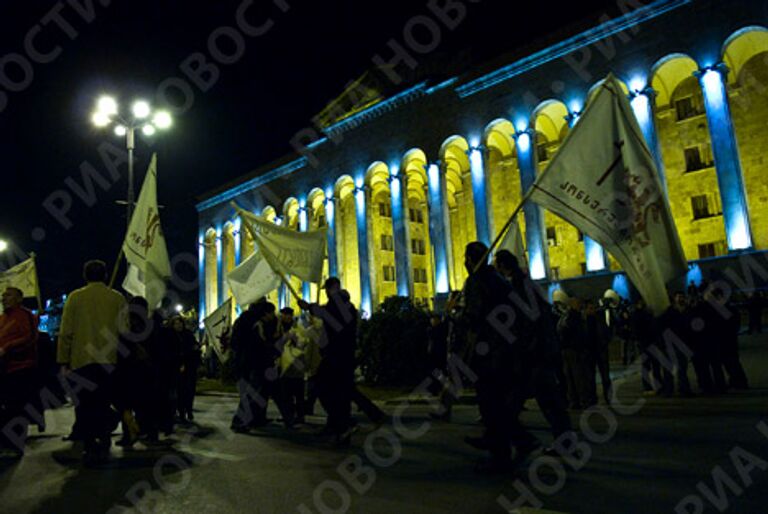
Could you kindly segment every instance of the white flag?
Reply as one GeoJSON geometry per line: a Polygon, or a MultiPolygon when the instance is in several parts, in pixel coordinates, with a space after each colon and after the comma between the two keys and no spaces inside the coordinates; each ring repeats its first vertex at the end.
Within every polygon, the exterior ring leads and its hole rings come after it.
{"type": "Polygon", "coordinates": [[[0,293],[9,287],[14,287],[21,290],[25,298],[37,297],[39,289],[38,277],[34,258],[30,258],[0,274],[0,293]]]}
{"type": "Polygon", "coordinates": [[[599,243],[616,258],[651,309],[658,315],[670,305],[665,284],[686,273],[687,265],[666,197],[662,189],[655,164],[628,100],[616,79],[610,74],[547,168],[532,186],[531,199],[545,208],[565,219],[599,243]]]}
{"type": "Polygon", "coordinates": [[[513,254],[517,258],[520,268],[523,269],[527,267],[527,261],[522,234],[517,216],[515,218],[508,228],[506,233],[496,249],[496,253],[500,250],[506,250],[513,254]]]}
{"type": "Polygon", "coordinates": [[[123,246],[123,250],[129,265],[129,270],[123,285],[124,289],[135,296],[145,296],[151,310],[157,308],[165,295],[165,282],[171,275],[170,264],[165,240],[161,226],[157,201],[157,178],[156,155],[153,155],[123,246]]]}
{"type": "Polygon", "coordinates": [[[248,224],[254,235],[254,241],[261,254],[269,263],[273,270],[284,275],[290,275],[307,282],[318,283],[322,281],[323,265],[326,253],[327,233],[327,228],[305,232],[300,232],[282,227],[270,222],[264,218],[260,217],[236,207],[244,224],[248,224]]]}
{"type": "Polygon", "coordinates": [[[232,323],[232,300],[230,298],[210,315],[204,320],[205,332],[205,336],[209,344],[211,344],[214,350],[222,362],[226,361],[225,350],[222,343],[222,339],[228,336],[232,323]]]}
{"type": "Polygon", "coordinates": [[[255,247],[255,252],[226,276],[233,295],[240,306],[244,308],[260,299],[279,287],[281,281],[279,277],[272,269],[269,264],[260,253],[259,249],[255,247]]]}

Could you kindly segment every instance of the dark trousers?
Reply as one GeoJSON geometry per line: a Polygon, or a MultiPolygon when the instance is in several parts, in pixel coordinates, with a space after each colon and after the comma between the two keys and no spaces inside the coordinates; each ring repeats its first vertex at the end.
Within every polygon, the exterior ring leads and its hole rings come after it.
{"type": "Polygon", "coordinates": [[[572,430],[572,426],[570,418],[566,408],[566,404],[561,393],[561,389],[558,383],[556,367],[552,366],[542,366],[534,368],[531,377],[531,384],[536,401],[545,418],[550,425],[555,440],[564,433],[572,430]]]}
{"type": "Polygon", "coordinates": [[[674,370],[663,367],[663,393],[668,394],[673,394],[675,389],[674,387],[675,377],[677,380],[678,392],[682,394],[691,394],[690,382],[687,375],[688,371],[689,361],[688,356],[676,347],[674,349],[674,363],[673,361],[674,370]]]}
{"type": "Polygon", "coordinates": [[[37,389],[37,373],[35,369],[18,370],[8,374],[0,375],[0,446],[23,452],[26,441],[29,422],[29,415],[24,409],[32,401],[37,389]]]}
{"type": "Polygon", "coordinates": [[[485,437],[492,460],[508,460],[511,454],[510,445],[519,446],[535,445],[536,441],[535,437],[522,426],[519,420],[519,416],[526,396],[523,388],[515,385],[508,373],[495,371],[479,374],[476,389],[479,410],[486,430],[485,437]]]}
{"type": "Polygon", "coordinates": [[[738,344],[738,339],[735,337],[724,342],[721,354],[722,363],[728,375],[728,385],[733,388],[738,389],[744,389],[748,388],[748,380],[740,360],[738,344]]]}
{"type": "Polygon", "coordinates": [[[305,400],[304,396],[305,382],[303,378],[295,377],[282,377],[280,380],[281,397],[282,409],[284,418],[288,424],[298,421],[303,421],[305,414],[305,400]]]}
{"type": "Polygon", "coordinates": [[[242,429],[261,425],[265,423],[270,390],[267,386],[267,382],[262,371],[257,371],[246,375],[238,381],[238,388],[240,395],[240,401],[236,412],[231,424],[232,428],[242,429]]]}
{"type": "Polygon", "coordinates": [[[319,398],[319,394],[316,375],[308,378],[306,382],[306,393],[305,414],[310,415],[314,415],[315,406],[319,398]]]}
{"type": "Polygon", "coordinates": [[[588,352],[587,366],[588,370],[588,385],[590,393],[589,398],[589,404],[597,403],[597,395],[595,375],[597,371],[601,378],[603,394],[606,403],[610,402],[612,395],[612,381],[610,377],[609,356],[609,349],[607,345],[602,347],[591,348],[588,352]]]}
{"type": "Polygon", "coordinates": [[[182,374],[181,372],[178,387],[178,412],[182,415],[192,413],[196,390],[197,374],[197,367],[188,367],[182,374]]]}
{"type": "Polygon", "coordinates": [[[119,422],[120,416],[112,407],[113,392],[112,381],[112,369],[100,364],[90,364],[73,371],[78,377],[78,386],[83,388],[73,392],[75,407],[76,423],[78,427],[78,432],[85,444],[86,452],[99,447],[109,447],[111,434],[119,422]]]}
{"type": "Polygon", "coordinates": [[[568,402],[572,408],[580,408],[589,406],[592,402],[591,401],[592,392],[588,378],[589,370],[588,372],[587,356],[585,352],[572,348],[566,348],[561,351],[564,375],[566,382],[568,402]]]}
{"type": "Polygon", "coordinates": [[[643,346],[641,355],[642,367],[641,371],[642,375],[643,391],[657,391],[662,388],[663,380],[661,369],[661,364],[655,356],[658,350],[655,344],[643,346]]]}
{"type": "Polygon", "coordinates": [[[354,366],[344,363],[336,363],[325,360],[321,363],[317,376],[320,401],[327,414],[327,425],[330,431],[337,434],[341,434],[348,430],[351,424],[351,404],[354,387],[354,366]]]}

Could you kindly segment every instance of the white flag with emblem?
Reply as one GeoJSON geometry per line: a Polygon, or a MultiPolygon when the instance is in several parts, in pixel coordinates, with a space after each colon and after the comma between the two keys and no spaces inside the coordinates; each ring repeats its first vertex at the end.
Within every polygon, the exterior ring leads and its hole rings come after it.
{"type": "Polygon", "coordinates": [[[170,264],[165,239],[161,226],[157,201],[157,170],[155,153],[152,158],[123,246],[123,250],[129,265],[128,273],[122,287],[132,295],[145,297],[151,310],[157,308],[166,292],[165,281],[171,277],[170,264]]]}
{"type": "Polygon", "coordinates": [[[522,234],[517,216],[515,216],[506,233],[496,249],[496,253],[500,250],[506,250],[513,254],[517,258],[519,266],[522,268],[527,268],[527,259],[522,234]]]}
{"type": "Polygon", "coordinates": [[[221,362],[225,362],[227,353],[224,347],[223,340],[228,337],[232,323],[232,300],[230,298],[210,315],[204,320],[205,332],[205,337],[207,341],[213,348],[221,362]]]}
{"type": "Polygon", "coordinates": [[[238,304],[243,308],[265,296],[279,287],[281,281],[279,277],[272,269],[257,247],[252,255],[227,275],[227,279],[230,289],[238,304]]]}
{"type": "Polygon", "coordinates": [[[36,264],[34,258],[30,258],[3,272],[0,275],[0,293],[9,287],[14,287],[21,290],[25,298],[38,297],[39,285],[36,264]]]}
{"type": "Polygon", "coordinates": [[[531,199],[543,207],[565,219],[599,243],[615,257],[651,309],[658,314],[669,306],[666,284],[686,273],[687,265],[666,196],[661,185],[655,164],[626,95],[613,75],[609,75],[549,165],[532,186],[531,199]]]}
{"type": "Polygon", "coordinates": [[[327,233],[327,227],[312,231],[300,232],[282,227],[270,222],[266,219],[248,212],[236,206],[238,212],[242,220],[253,233],[255,244],[261,254],[276,272],[295,277],[307,282],[320,283],[323,277],[323,265],[326,253],[327,233]]]}

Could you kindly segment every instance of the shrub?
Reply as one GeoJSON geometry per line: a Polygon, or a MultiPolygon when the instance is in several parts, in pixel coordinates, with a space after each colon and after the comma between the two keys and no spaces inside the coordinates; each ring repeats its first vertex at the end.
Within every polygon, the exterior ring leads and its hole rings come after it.
{"type": "Polygon", "coordinates": [[[429,319],[428,312],[414,305],[410,299],[402,297],[393,297],[386,300],[372,316],[369,320],[361,323],[359,338],[359,363],[366,382],[373,385],[394,386],[416,386],[426,378],[428,370],[427,350],[429,319]]]}

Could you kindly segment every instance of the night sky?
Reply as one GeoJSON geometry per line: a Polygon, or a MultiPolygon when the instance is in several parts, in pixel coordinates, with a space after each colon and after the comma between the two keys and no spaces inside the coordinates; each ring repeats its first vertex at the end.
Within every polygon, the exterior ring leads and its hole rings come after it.
{"type": "MultiPolygon", "coordinates": [[[[168,77],[183,76],[178,67],[193,52],[205,52],[209,35],[220,26],[235,26],[235,14],[242,0],[200,2],[124,0],[82,0],[36,1],[3,1],[0,5],[0,46],[3,66],[0,70],[0,108],[2,171],[0,236],[25,252],[37,252],[44,298],[79,287],[82,261],[97,257],[113,263],[125,233],[125,209],[114,202],[126,197],[127,165],[120,166],[121,178],[113,183],[100,156],[99,145],[108,142],[123,150],[124,142],[109,130],[96,130],[89,121],[96,99],[105,92],[117,96],[124,110],[133,98],[144,97],[154,102],[159,85],[168,77]],[[80,166],[87,161],[110,183],[105,191],[97,185],[92,206],[79,199],[66,184],[67,177],[82,185],[80,166]],[[60,47],[60,54],[49,63],[32,63],[32,81],[20,71],[17,54],[26,55],[24,37],[39,24],[35,45],[43,54],[60,47]],[[44,201],[59,190],[67,191],[73,202],[67,216],[72,226],[66,230],[44,207],[44,201]],[[94,3],[95,18],[88,24],[71,4],[87,6],[94,3]],[[46,15],[58,7],[74,39],[46,15]]],[[[176,119],[171,131],[137,143],[137,195],[152,151],[158,152],[159,200],[165,207],[162,220],[171,256],[184,252],[196,253],[197,217],[194,207],[196,197],[291,151],[289,140],[352,80],[371,67],[374,55],[390,56],[387,41],[402,38],[403,27],[412,16],[428,13],[426,1],[388,2],[286,0],[291,9],[284,14],[271,0],[259,0],[248,10],[247,19],[256,26],[270,15],[275,24],[265,36],[247,39],[244,57],[230,65],[220,65],[220,79],[205,93],[193,85],[194,104],[176,119]]],[[[617,1],[521,2],[487,0],[468,6],[468,16],[455,32],[444,31],[441,45],[429,59],[447,59],[460,67],[479,64],[569,25],[618,13],[617,1]]],[[[196,301],[195,291],[185,293],[191,305],[196,301]]],[[[0,261],[5,268],[14,251],[0,261]]]]}

